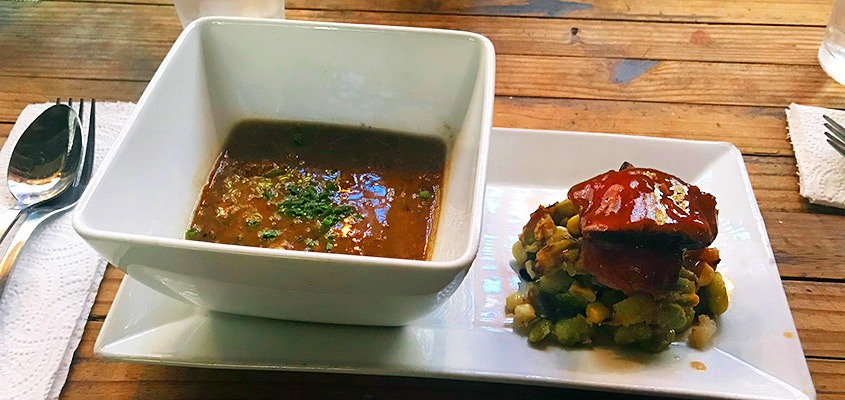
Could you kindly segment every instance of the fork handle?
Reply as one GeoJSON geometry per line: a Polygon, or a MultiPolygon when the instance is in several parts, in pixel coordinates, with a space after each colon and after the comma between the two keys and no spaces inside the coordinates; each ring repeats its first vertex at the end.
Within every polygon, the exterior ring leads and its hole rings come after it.
{"type": "Polygon", "coordinates": [[[47,214],[41,213],[37,210],[27,216],[23,223],[21,224],[10,243],[0,262],[0,298],[4,291],[10,275],[15,264],[22,250],[30,237],[37,227],[52,214],[48,213],[47,214]]]}

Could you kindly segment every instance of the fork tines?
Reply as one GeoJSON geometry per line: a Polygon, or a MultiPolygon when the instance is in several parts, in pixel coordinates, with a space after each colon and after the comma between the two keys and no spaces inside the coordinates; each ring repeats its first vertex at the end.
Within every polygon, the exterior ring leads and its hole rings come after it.
{"type": "Polygon", "coordinates": [[[830,132],[823,132],[827,138],[827,143],[845,157],[845,128],[827,115],[823,115],[823,117],[827,122],[823,124],[830,132]]]}
{"type": "MultiPolygon", "coordinates": [[[[83,158],[81,161],[83,167],[77,180],[76,185],[81,185],[84,187],[89,181],[93,171],[93,162],[95,146],[95,99],[90,99],[90,113],[88,121],[88,129],[85,146],[83,149],[83,158]]],[[[80,122],[84,122],[84,99],[80,98],[77,112],[80,122]]],[[[73,109],[73,99],[68,97],[67,105],[73,109]]],[[[61,98],[57,98],[56,104],[61,104],[61,98]]]]}
{"type": "MultiPolygon", "coordinates": [[[[87,184],[91,177],[93,169],[93,163],[95,148],[95,99],[92,98],[90,102],[90,113],[89,117],[87,138],[84,156],[84,166],[88,166],[88,168],[83,168],[80,179],[81,182],[87,184]]],[[[80,106],[80,113],[82,112],[80,106]]]]}

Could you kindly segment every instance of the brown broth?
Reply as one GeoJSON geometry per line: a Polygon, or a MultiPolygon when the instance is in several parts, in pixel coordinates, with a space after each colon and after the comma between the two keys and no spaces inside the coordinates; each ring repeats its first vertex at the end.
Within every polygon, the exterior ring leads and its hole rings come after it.
{"type": "Polygon", "coordinates": [[[446,151],[445,143],[439,140],[362,127],[281,121],[246,120],[234,127],[203,191],[186,239],[261,247],[412,259],[426,259],[433,239],[439,202],[441,197],[446,151]]]}

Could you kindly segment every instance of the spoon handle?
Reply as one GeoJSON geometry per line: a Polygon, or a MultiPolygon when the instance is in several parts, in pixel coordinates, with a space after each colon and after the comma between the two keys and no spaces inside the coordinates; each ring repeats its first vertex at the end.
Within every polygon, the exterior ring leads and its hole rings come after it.
{"type": "Polygon", "coordinates": [[[47,212],[41,212],[41,210],[35,210],[27,216],[16,232],[0,262],[0,298],[3,293],[11,272],[20,254],[28,240],[37,227],[45,220],[60,210],[50,210],[47,212]]]}
{"type": "Polygon", "coordinates": [[[16,204],[0,215],[0,243],[4,239],[14,225],[17,220],[21,214],[24,208],[20,204],[16,204]]]}

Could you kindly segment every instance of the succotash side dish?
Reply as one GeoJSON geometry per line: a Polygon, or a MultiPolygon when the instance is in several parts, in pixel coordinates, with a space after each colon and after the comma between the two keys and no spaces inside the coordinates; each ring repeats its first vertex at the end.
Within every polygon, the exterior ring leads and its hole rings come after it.
{"type": "Polygon", "coordinates": [[[528,282],[526,294],[516,292],[506,299],[507,312],[513,313],[514,323],[527,327],[529,342],[540,342],[551,336],[564,346],[589,344],[600,335],[607,335],[616,343],[656,352],[667,348],[680,333],[690,328],[689,343],[694,348],[704,348],[717,329],[712,318],[725,312],[729,304],[724,278],[715,270],[720,260],[718,249],[708,247],[717,235],[716,198],[674,176],[654,169],[637,168],[625,162],[619,171],[610,171],[571,187],[566,200],[547,206],[541,206],[533,213],[513,247],[513,252],[521,277],[528,282]]]}

